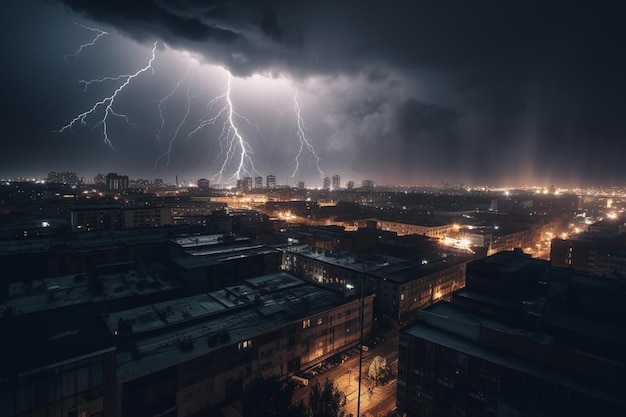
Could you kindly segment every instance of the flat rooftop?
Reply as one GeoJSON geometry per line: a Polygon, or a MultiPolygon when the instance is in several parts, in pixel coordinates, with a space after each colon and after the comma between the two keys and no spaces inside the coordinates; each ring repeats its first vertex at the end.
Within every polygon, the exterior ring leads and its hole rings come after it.
{"type": "Polygon", "coordinates": [[[122,338],[121,329],[126,326],[131,330],[127,333],[134,343],[135,351],[119,346],[117,353],[117,374],[119,380],[130,380],[155,370],[172,365],[240,341],[252,339],[256,336],[273,330],[304,317],[339,306],[348,302],[341,291],[308,282],[283,272],[246,279],[242,284],[233,286],[217,291],[122,311],[108,315],[105,319],[111,333],[119,332],[122,338]]]}
{"type": "Polygon", "coordinates": [[[92,232],[86,233],[76,233],[66,236],[44,237],[29,239],[13,239],[0,242],[0,254],[7,255],[47,252],[61,254],[65,253],[76,254],[126,246],[165,243],[172,233],[176,232],[176,227],[167,227],[167,228],[115,231],[92,232]]]}
{"type": "Polygon", "coordinates": [[[394,265],[384,266],[371,274],[375,276],[392,282],[399,283],[409,282],[442,270],[463,264],[476,258],[471,255],[448,253],[438,254],[438,257],[431,255],[430,260],[426,259],[416,260],[410,260],[394,265]]]}
{"type": "Polygon", "coordinates": [[[191,256],[181,257],[173,259],[172,262],[186,269],[191,269],[214,265],[231,260],[281,252],[277,249],[264,245],[247,245],[238,247],[215,248],[211,250],[193,251],[191,256]]]}
{"type": "Polygon", "coordinates": [[[471,265],[477,268],[482,268],[486,267],[491,269],[495,269],[501,272],[510,274],[523,269],[531,264],[548,266],[550,261],[541,260],[536,258],[532,258],[530,254],[526,254],[520,251],[514,250],[516,251],[502,251],[487,257],[475,261],[471,265]]]}
{"type": "MultiPolygon", "coordinates": [[[[614,384],[611,392],[604,386],[599,385],[587,379],[573,376],[547,366],[493,349],[488,349],[468,339],[427,324],[418,320],[404,327],[400,332],[408,335],[435,343],[465,354],[517,371],[523,374],[529,374],[535,377],[546,380],[559,385],[563,385],[575,391],[587,394],[587,395],[617,404],[626,405],[626,402],[620,392],[622,388],[619,384],[614,384]]],[[[450,313],[455,314],[452,310],[440,307],[436,304],[435,313],[444,314],[450,313]]],[[[472,318],[464,317],[457,317],[458,319],[469,320],[468,324],[475,324],[472,318]]]]}
{"type": "MultiPolygon", "coordinates": [[[[449,330],[445,323],[441,326],[429,324],[428,318],[420,319],[401,329],[402,333],[438,344],[454,350],[489,362],[559,384],[564,385],[573,390],[585,393],[591,396],[619,404],[626,404],[624,398],[618,394],[621,389],[616,383],[612,392],[605,386],[599,385],[588,379],[574,376],[561,370],[504,352],[484,347],[467,337],[449,330]]],[[[469,327],[488,327],[500,331],[533,339],[539,343],[552,344],[552,336],[520,329],[496,320],[489,319],[488,316],[472,312],[449,303],[439,302],[426,309],[428,313],[435,315],[435,320],[452,320],[461,328],[460,333],[465,333],[469,327]]]]}
{"type": "Polygon", "coordinates": [[[8,297],[0,306],[0,310],[7,308],[12,308],[16,314],[23,314],[86,302],[92,302],[96,303],[128,297],[160,293],[166,291],[181,288],[183,284],[169,278],[167,267],[160,263],[141,263],[129,262],[127,263],[110,265],[105,268],[98,269],[93,277],[88,273],[73,274],[64,276],[26,282],[20,282],[9,284],[8,291],[8,297]],[[94,278],[98,280],[101,285],[94,287],[94,278]]]}
{"type": "Polygon", "coordinates": [[[400,264],[407,261],[391,256],[379,254],[358,255],[352,252],[337,249],[329,250],[320,249],[305,245],[300,246],[293,246],[287,247],[287,252],[292,252],[329,264],[352,270],[360,273],[367,272],[371,272],[392,264],[400,264]]]}

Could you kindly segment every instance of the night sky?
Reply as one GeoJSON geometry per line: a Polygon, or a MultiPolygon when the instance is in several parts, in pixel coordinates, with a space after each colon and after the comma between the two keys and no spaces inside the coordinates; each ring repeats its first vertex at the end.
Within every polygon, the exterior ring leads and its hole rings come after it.
{"type": "Polygon", "coordinates": [[[0,177],[45,176],[51,171],[74,171],[85,177],[114,172],[147,179],[206,178],[225,183],[245,175],[276,175],[279,183],[292,184],[302,179],[310,186],[321,186],[321,175],[341,174],[342,182],[370,179],[377,184],[436,184],[442,181],[472,185],[623,185],[626,181],[626,67],[626,26],[619,2],[531,1],[320,1],[144,0],[58,1],[12,0],[2,2],[2,77],[4,81],[0,161],[0,177]],[[93,108],[82,121],[75,118],[93,108]]]}

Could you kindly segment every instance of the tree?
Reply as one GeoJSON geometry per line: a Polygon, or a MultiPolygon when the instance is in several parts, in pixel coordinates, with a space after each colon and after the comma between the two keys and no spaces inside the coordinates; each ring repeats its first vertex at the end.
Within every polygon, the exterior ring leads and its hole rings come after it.
{"type": "Polygon", "coordinates": [[[382,379],[386,376],[388,371],[387,366],[387,362],[385,358],[377,354],[373,359],[369,367],[368,373],[368,377],[377,385],[379,384],[382,379]]]}
{"type": "Polygon", "coordinates": [[[292,400],[294,387],[282,381],[276,376],[272,376],[268,378],[256,377],[247,387],[242,399],[242,413],[244,417],[269,417],[273,416],[288,417],[308,417],[308,411],[302,401],[292,404],[292,400]]]}
{"type": "Polygon", "coordinates": [[[311,417],[343,417],[344,413],[343,409],[346,403],[346,396],[335,386],[334,381],[327,378],[326,379],[322,387],[318,380],[312,388],[309,394],[309,406],[311,413],[311,417]]]}

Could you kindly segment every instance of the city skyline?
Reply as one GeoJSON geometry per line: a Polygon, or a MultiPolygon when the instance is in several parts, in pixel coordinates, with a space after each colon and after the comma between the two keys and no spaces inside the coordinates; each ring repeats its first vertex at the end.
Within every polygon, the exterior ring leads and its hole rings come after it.
{"type": "Polygon", "coordinates": [[[5,55],[14,58],[3,69],[9,110],[4,112],[0,177],[46,176],[51,171],[75,171],[92,178],[98,173],[117,172],[137,178],[208,178],[213,183],[235,183],[237,178],[274,175],[285,184],[323,184],[323,178],[339,174],[343,183],[371,179],[376,184],[437,184],[442,182],[499,185],[620,185],[626,177],[626,167],[621,161],[625,83],[620,71],[623,58],[617,53],[624,37],[617,9],[562,2],[517,4],[449,2],[434,5],[427,2],[410,2],[382,8],[373,2],[314,4],[297,4],[282,1],[203,4],[149,2],[140,4],[30,0],[9,2],[4,18],[5,43],[5,55]]]}

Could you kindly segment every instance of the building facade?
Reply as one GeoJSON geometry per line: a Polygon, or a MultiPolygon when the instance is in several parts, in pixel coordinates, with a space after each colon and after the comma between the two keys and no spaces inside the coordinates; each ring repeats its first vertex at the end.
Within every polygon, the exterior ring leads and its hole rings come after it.
{"type": "MultiPolygon", "coordinates": [[[[360,299],[352,297],[346,298],[343,293],[306,282],[284,273],[248,279],[240,285],[210,293],[113,314],[106,320],[113,332],[117,331],[120,344],[117,360],[118,394],[117,403],[118,415],[143,416],[190,416],[208,412],[215,407],[236,399],[255,377],[276,375],[283,378],[313,366],[334,354],[353,347],[359,343],[361,332],[360,299]]],[[[371,330],[373,295],[364,298],[363,335],[368,336],[371,330]]]]}

